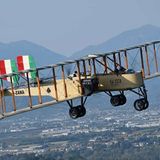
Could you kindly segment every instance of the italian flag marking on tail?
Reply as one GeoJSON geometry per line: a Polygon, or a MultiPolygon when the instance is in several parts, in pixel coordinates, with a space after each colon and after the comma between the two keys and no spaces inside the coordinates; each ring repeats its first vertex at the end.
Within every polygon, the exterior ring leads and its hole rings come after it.
{"type": "MultiPolygon", "coordinates": [[[[36,69],[36,65],[34,60],[32,56],[28,55],[24,55],[26,56],[18,56],[17,58],[18,70],[21,71],[31,69],[36,69]]],[[[29,78],[34,79],[36,78],[36,71],[32,71],[34,72],[29,72],[29,78]]]]}
{"type": "MultiPolygon", "coordinates": [[[[17,63],[13,60],[0,60],[0,75],[9,74],[14,73],[12,72],[17,72],[18,70],[16,64],[17,63]]],[[[19,79],[18,75],[14,75],[16,76],[12,76],[13,80],[13,83],[16,84],[17,84],[19,79]]],[[[10,77],[8,77],[6,78],[3,79],[6,80],[10,82],[10,77]]]]}

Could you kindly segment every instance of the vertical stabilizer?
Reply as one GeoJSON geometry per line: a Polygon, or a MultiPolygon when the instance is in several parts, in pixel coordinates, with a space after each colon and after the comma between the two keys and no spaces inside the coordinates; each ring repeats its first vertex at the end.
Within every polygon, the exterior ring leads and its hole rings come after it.
{"type": "MultiPolygon", "coordinates": [[[[36,69],[36,65],[33,57],[29,55],[25,55],[21,56],[18,56],[17,59],[18,70],[21,71],[31,69],[36,69]]],[[[29,72],[29,78],[31,79],[35,79],[36,77],[36,71],[31,71],[33,72],[29,72]]],[[[26,76],[25,74],[24,76],[26,76]]]]}
{"type": "MultiPolygon", "coordinates": [[[[9,74],[14,73],[12,72],[17,72],[18,70],[16,64],[17,63],[13,60],[0,60],[0,75],[9,74]]],[[[12,76],[13,80],[13,83],[16,84],[17,84],[19,79],[18,75],[14,75],[16,76],[12,76]]],[[[10,82],[10,77],[8,77],[6,78],[3,79],[6,80],[10,82]]]]}

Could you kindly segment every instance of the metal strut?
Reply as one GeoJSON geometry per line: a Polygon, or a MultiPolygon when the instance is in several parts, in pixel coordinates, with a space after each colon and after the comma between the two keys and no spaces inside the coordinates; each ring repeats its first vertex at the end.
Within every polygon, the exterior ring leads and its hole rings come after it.
{"type": "Polygon", "coordinates": [[[140,96],[145,98],[147,101],[147,90],[145,89],[145,85],[142,85],[144,86],[137,88],[140,90],[138,92],[132,89],[130,89],[130,91],[140,96]]]}
{"type": "Polygon", "coordinates": [[[71,99],[72,100],[68,100],[66,101],[70,108],[73,108],[73,100],[71,99]]]}
{"type": "MultiPolygon", "coordinates": [[[[81,98],[81,106],[83,106],[83,108],[87,100],[88,96],[84,97],[86,98],[82,97],[81,98]]],[[[66,101],[70,108],[73,108],[74,107],[72,98],[71,100],[68,100],[66,101]]]]}

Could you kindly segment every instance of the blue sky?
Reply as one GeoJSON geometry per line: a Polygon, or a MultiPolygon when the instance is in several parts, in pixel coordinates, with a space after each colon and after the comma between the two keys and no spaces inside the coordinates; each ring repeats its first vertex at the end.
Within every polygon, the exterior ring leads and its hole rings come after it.
{"type": "Polygon", "coordinates": [[[136,28],[146,24],[150,24],[160,26],[160,22],[159,18],[160,12],[160,0],[0,0],[0,42],[9,42],[23,40],[28,40],[42,45],[52,50],[62,54],[68,55],[85,47],[89,45],[93,45],[98,44],[111,38],[124,31],[136,28]]]}

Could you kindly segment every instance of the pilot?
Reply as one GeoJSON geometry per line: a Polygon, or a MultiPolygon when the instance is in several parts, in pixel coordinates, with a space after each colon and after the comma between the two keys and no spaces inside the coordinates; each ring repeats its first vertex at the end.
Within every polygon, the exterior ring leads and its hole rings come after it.
{"type": "Polygon", "coordinates": [[[72,80],[74,78],[72,77],[77,77],[77,71],[74,71],[74,73],[69,75],[68,78],[72,80]]]}
{"type": "Polygon", "coordinates": [[[120,66],[119,67],[115,69],[115,73],[118,74],[120,74],[125,73],[126,69],[124,67],[120,66]]]}
{"type": "Polygon", "coordinates": [[[77,77],[77,71],[74,71],[73,76],[73,77],[77,77]]]}

